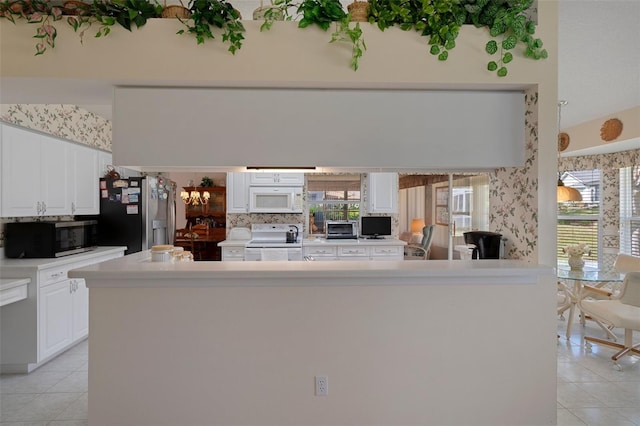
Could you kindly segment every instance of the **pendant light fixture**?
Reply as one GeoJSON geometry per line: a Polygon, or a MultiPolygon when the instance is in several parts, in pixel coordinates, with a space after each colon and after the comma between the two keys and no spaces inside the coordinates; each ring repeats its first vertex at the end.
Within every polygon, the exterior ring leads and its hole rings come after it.
{"type": "MultiPolygon", "coordinates": [[[[565,186],[561,178],[560,172],[558,172],[557,193],[557,202],[578,201],[582,201],[582,197],[580,193],[577,189],[571,187],[565,186]]],[[[558,102],[559,109],[558,116],[558,161],[560,158],[560,148],[563,137],[563,133],[560,132],[561,128],[561,115],[562,107],[567,105],[568,101],[562,100],[558,102]]],[[[568,135],[564,134],[564,138],[568,140],[568,135]]]]}

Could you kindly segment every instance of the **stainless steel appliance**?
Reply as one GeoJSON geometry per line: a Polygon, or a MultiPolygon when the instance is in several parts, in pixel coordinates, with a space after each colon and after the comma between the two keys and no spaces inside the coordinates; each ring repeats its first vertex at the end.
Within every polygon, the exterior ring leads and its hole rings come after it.
{"type": "Polygon", "coordinates": [[[250,200],[249,201],[249,213],[303,213],[303,191],[302,187],[285,187],[251,186],[249,189],[250,200]]]}
{"type": "Polygon", "coordinates": [[[175,237],[175,194],[176,184],[172,181],[161,176],[147,176],[122,179],[112,179],[106,178],[100,179],[100,214],[98,219],[99,225],[99,243],[106,246],[121,245],[127,246],[126,255],[148,249],[155,245],[172,244],[175,237]]]}
{"type": "Polygon", "coordinates": [[[358,235],[356,222],[346,221],[326,221],[326,239],[357,239],[357,235],[358,235]]]}
{"type": "Polygon", "coordinates": [[[51,222],[31,222],[7,223],[5,230],[5,256],[9,258],[52,258],[79,253],[90,250],[98,245],[98,225],[96,220],[85,220],[83,221],[51,222]]]}
{"type": "Polygon", "coordinates": [[[298,231],[302,229],[302,223],[294,224],[251,224],[251,239],[245,246],[245,260],[297,260],[302,260],[302,238],[298,231]],[[292,231],[297,238],[288,242],[287,235],[291,235],[292,231]]]}

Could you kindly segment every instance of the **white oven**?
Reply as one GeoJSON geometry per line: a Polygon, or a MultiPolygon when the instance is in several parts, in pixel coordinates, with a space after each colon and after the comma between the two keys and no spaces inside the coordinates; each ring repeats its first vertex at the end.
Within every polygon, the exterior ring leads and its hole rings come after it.
{"type": "Polygon", "coordinates": [[[251,231],[252,239],[246,243],[244,252],[246,261],[283,260],[293,261],[298,260],[303,260],[302,251],[302,236],[299,231],[302,230],[302,223],[295,224],[251,224],[251,231]],[[291,238],[286,237],[291,233],[291,238]]]}
{"type": "Polygon", "coordinates": [[[249,213],[303,213],[303,191],[302,187],[263,187],[253,186],[249,188],[250,201],[249,204],[249,213]]]}

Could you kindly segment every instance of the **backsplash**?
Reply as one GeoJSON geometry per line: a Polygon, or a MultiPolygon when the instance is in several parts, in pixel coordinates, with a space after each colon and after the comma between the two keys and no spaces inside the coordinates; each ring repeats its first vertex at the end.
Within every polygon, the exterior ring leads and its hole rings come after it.
{"type": "Polygon", "coordinates": [[[112,130],[112,125],[110,121],[75,105],[51,104],[1,104],[0,109],[0,120],[27,128],[36,130],[69,140],[111,152],[112,130]]]}

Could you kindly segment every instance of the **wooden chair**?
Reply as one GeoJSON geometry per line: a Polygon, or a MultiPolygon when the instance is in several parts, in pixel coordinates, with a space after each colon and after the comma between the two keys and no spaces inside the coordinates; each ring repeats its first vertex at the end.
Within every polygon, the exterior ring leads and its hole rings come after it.
{"type": "Polygon", "coordinates": [[[195,259],[195,255],[194,251],[195,247],[193,235],[189,229],[184,228],[182,229],[176,229],[174,243],[175,247],[176,246],[184,247],[186,251],[187,250],[191,251],[195,259]]]}

